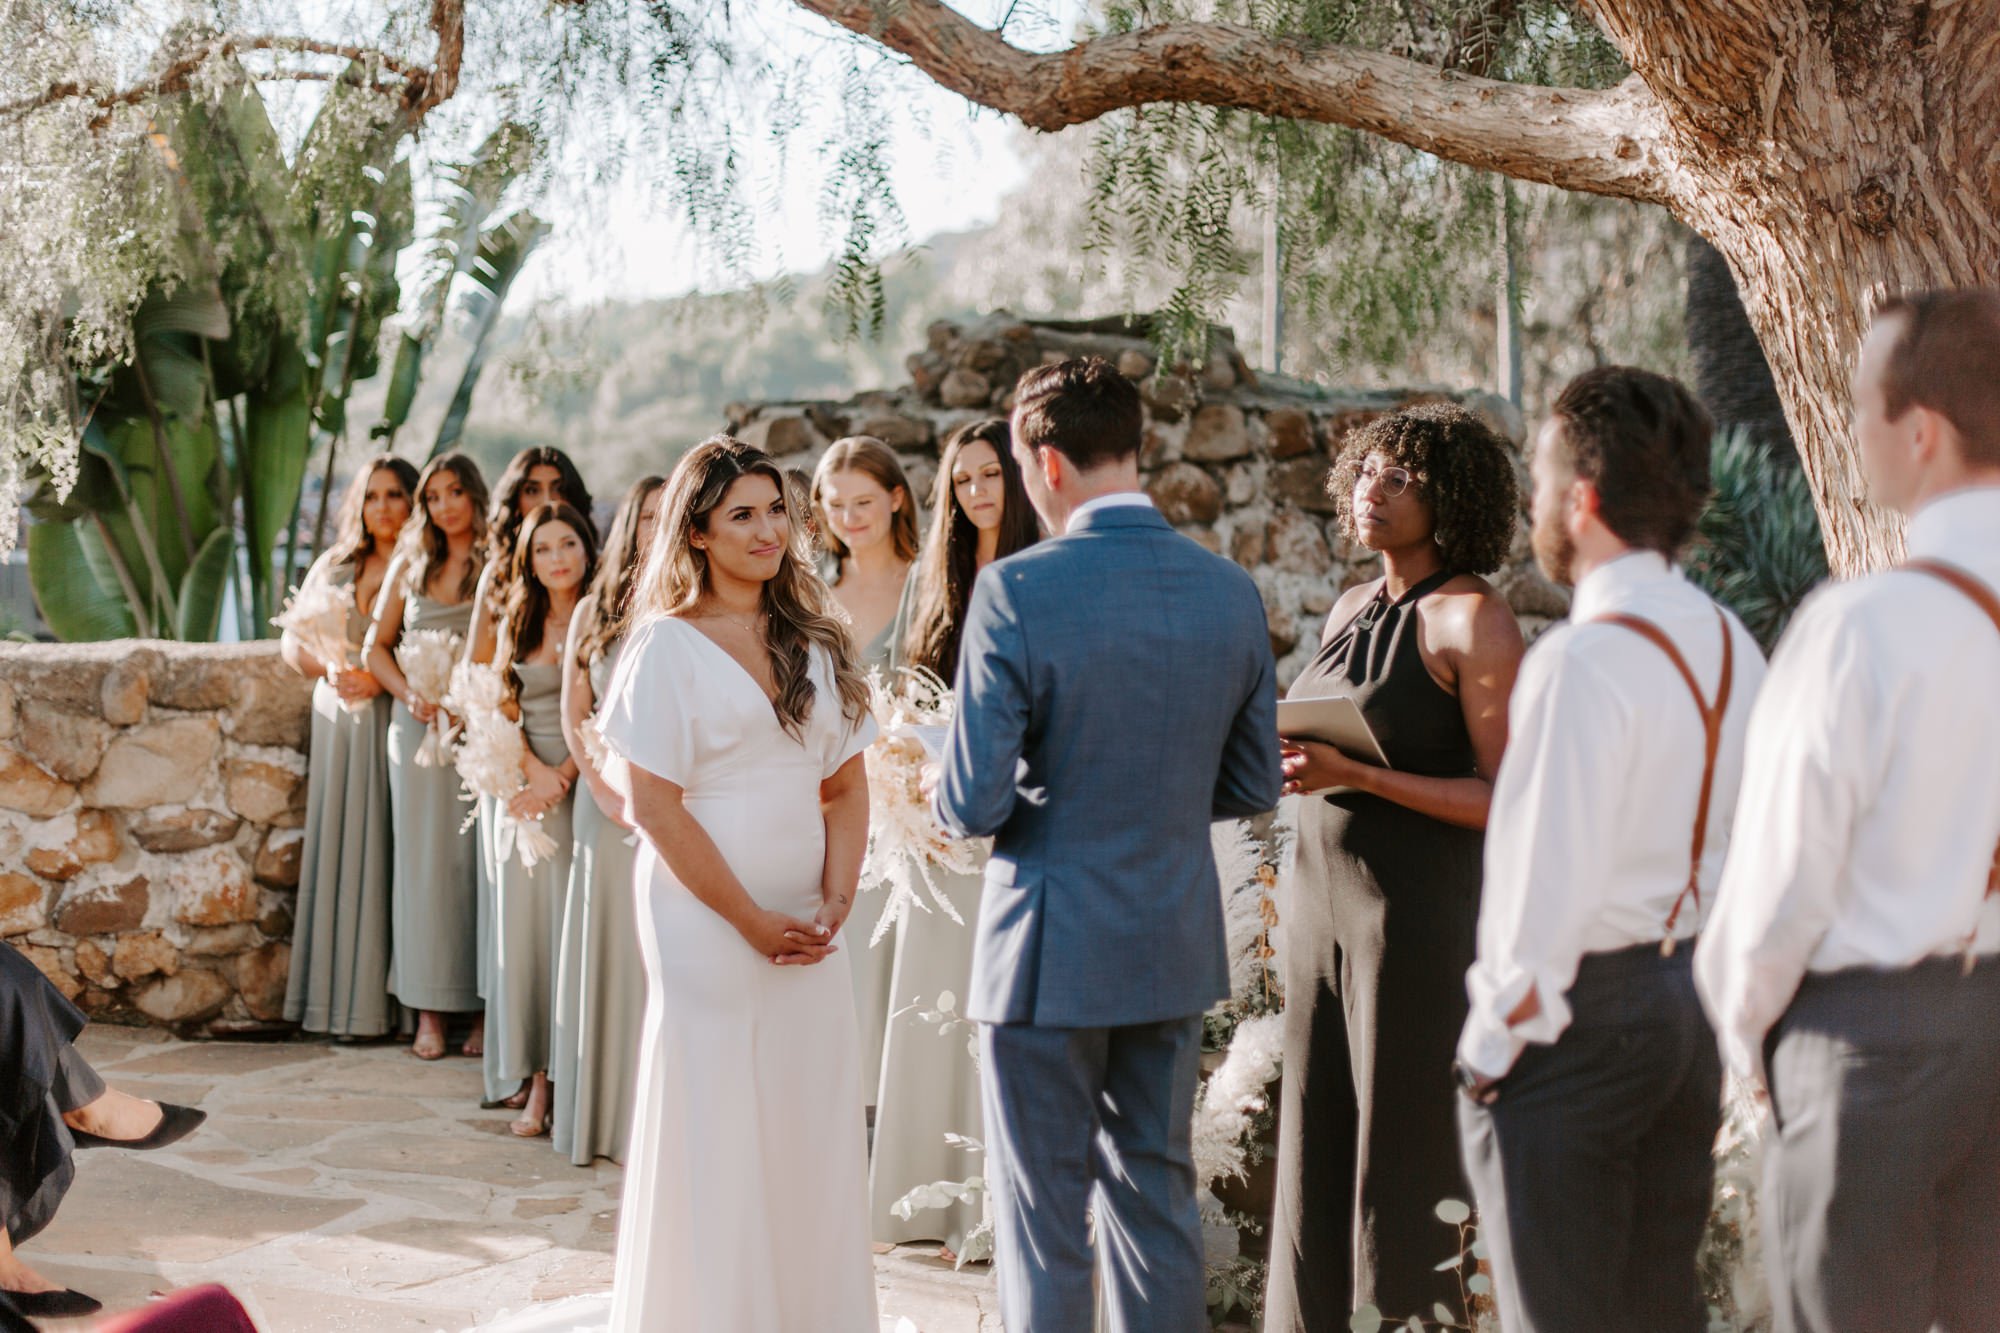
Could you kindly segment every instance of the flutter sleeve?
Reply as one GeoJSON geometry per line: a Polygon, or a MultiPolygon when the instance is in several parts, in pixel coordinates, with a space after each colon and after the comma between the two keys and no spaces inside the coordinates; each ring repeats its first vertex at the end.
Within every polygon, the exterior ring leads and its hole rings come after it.
{"type": "Polygon", "coordinates": [[[864,709],[859,719],[850,719],[839,711],[839,700],[833,686],[833,673],[830,662],[822,658],[819,663],[822,669],[816,684],[815,710],[826,709],[829,721],[828,739],[822,748],[824,756],[822,779],[830,778],[845,764],[868,747],[878,736],[879,728],[872,714],[864,709]]]}
{"type": "Polygon", "coordinates": [[[612,760],[605,767],[606,782],[629,798],[630,778],[625,765],[635,766],[685,788],[695,767],[687,693],[690,683],[681,631],[665,620],[654,620],[635,629],[619,658],[598,713],[598,726],[612,760]]]}

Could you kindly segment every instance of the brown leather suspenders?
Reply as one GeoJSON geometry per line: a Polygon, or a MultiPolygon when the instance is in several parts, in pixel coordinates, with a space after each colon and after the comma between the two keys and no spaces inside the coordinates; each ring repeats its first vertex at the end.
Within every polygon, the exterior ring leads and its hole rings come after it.
{"type": "MultiPolygon", "coordinates": [[[[1931,576],[1953,587],[1972,601],[1992,620],[1996,630],[2000,630],[2000,597],[1976,577],[1953,565],[1932,559],[1912,559],[1903,568],[1931,576]]],[[[1986,898],[2000,893],[2000,845],[1996,847],[1986,886],[1986,898]]],[[[1976,919],[1973,932],[1966,939],[1964,960],[1966,971],[1970,972],[1974,962],[1973,946],[1977,931],[1976,919]]]]}
{"type": "MultiPolygon", "coordinates": [[[[1701,716],[1705,733],[1704,769],[1693,829],[1688,882],[1675,900],[1665,922],[1666,933],[1661,944],[1662,956],[1672,956],[1676,942],[1673,932],[1684,904],[1691,899],[1700,910],[1700,875],[1721,736],[1733,682],[1733,639],[1726,616],[1718,607],[1717,614],[1722,633],[1721,670],[1715,700],[1706,699],[1688,662],[1669,636],[1653,622],[1629,614],[1613,613],[1593,617],[1591,623],[1614,624],[1639,634],[1662,650],[1682,677],[1701,716]]],[[[2000,610],[1996,610],[1996,624],[2000,624],[2000,610]]]]}

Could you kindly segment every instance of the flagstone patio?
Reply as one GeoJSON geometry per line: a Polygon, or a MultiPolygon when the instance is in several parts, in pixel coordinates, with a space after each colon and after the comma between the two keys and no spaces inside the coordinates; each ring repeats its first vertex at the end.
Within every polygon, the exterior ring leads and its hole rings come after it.
{"type": "MultiPolygon", "coordinates": [[[[557,1157],[546,1140],[523,1142],[506,1133],[511,1112],[481,1112],[477,1062],[457,1057],[426,1065],[395,1044],[182,1042],[152,1030],[92,1025],[78,1044],[112,1084],[139,1095],[192,1104],[210,1112],[204,1129],[172,1148],[146,1155],[105,1151],[81,1153],[78,1178],[55,1223],[22,1252],[43,1273],[100,1297],[111,1311],[141,1304],[153,1291],[220,1281],[241,1297],[263,1333],[391,1332],[464,1329],[501,1312],[610,1286],[621,1170],[607,1161],[580,1169],[557,1157]]],[[[875,1257],[882,1328],[907,1333],[972,1333],[999,1328],[992,1278],[980,1270],[953,1271],[928,1247],[901,1247],[875,1257]]],[[[50,1322],[50,1330],[87,1330],[88,1320],[50,1322]]]]}

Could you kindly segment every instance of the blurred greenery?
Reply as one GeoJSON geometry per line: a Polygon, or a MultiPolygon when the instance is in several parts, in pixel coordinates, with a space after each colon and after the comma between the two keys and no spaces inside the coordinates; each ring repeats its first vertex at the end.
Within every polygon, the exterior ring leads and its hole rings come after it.
{"type": "Polygon", "coordinates": [[[1710,460],[1714,494],[1698,525],[1696,539],[1684,563],[1691,579],[1738,615],[1768,656],[1803,599],[1829,575],[1827,557],[1809,486],[1800,468],[1762,443],[1747,428],[1717,433],[1710,460]]]}

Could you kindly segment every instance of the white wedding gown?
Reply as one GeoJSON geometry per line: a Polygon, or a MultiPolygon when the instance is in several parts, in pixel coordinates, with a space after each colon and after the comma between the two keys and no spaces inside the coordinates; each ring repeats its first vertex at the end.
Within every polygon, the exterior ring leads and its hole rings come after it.
{"type": "MultiPolygon", "coordinates": [[[[525,1311],[496,1326],[518,1333],[604,1328],[625,1333],[878,1333],[869,1227],[865,1116],[846,949],[812,966],[775,966],[683,887],[647,842],[636,868],[637,929],[648,982],[633,1139],[627,1154],[613,1296],[525,1311]]],[[[762,906],[809,920],[819,906],[825,849],[819,785],[874,737],[871,718],[852,726],[841,715],[824,654],[813,653],[816,699],[801,742],[784,732],[760,687],[723,649],[683,621],[660,617],[633,630],[601,706],[614,786],[623,761],[681,785],[686,803],[751,896],[762,906]]]]}

